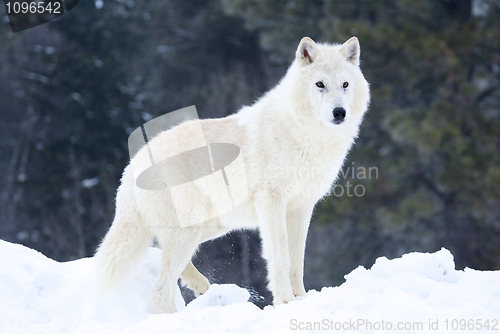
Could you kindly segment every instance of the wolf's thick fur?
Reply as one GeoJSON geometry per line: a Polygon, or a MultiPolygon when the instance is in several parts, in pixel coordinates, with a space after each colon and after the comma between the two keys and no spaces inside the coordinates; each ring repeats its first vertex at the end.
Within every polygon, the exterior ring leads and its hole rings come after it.
{"type": "MultiPolygon", "coordinates": [[[[324,196],[328,194],[348,152],[358,134],[359,127],[369,102],[369,87],[359,67],[359,42],[354,36],[342,45],[318,44],[306,37],[301,40],[296,53],[296,58],[280,83],[251,106],[242,108],[238,113],[224,118],[185,122],[154,137],[149,143],[158,161],[200,146],[195,139],[200,122],[207,143],[232,143],[240,147],[246,171],[245,175],[231,175],[232,188],[246,199],[229,213],[203,223],[183,228],[179,227],[171,195],[168,191],[143,190],[135,185],[137,174],[149,161],[145,146],[138,152],[125,169],[117,195],[115,219],[97,252],[101,286],[109,287],[125,275],[127,268],[139,259],[148,247],[154,235],[162,248],[162,262],[158,280],[153,292],[153,301],[158,312],[175,312],[174,295],[178,278],[199,294],[208,290],[209,282],[193,265],[190,260],[200,243],[221,236],[233,229],[260,228],[264,257],[267,261],[269,286],[274,298],[274,304],[286,303],[306,293],[303,284],[303,265],[306,236],[314,205],[324,196]],[[341,116],[335,117],[335,110],[344,110],[345,119],[341,116]]],[[[192,188],[185,191],[185,199],[181,204],[187,207],[194,217],[205,217],[213,207],[208,199],[209,189],[192,188]]]]}

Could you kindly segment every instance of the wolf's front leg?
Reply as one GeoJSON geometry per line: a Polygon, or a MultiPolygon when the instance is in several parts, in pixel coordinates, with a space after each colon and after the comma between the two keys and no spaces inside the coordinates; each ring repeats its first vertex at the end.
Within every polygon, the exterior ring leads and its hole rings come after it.
{"type": "Polygon", "coordinates": [[[303,284],[304,260],[307,233],[314,206],[314,204],[305,205],[304,203],[298,203],[298,206],[289,205],[287,208],[287,229],[290,263],[290,278],[292,290],[295,296],[305,296],[306,292],[303,284]]]}
{"type": "Polygon", "coordinates": [[[263,247],[263,257],[267,260],[268,276],[269,283],[268,286],[273,295],[273,302],[275,305],[289,302],[295,298],[290,283],[290,261],[288,247],[288,241],[286,225],[286,204],[283,198],[275,196],[266,196],[257,202],[257,210],[263,247]]]}

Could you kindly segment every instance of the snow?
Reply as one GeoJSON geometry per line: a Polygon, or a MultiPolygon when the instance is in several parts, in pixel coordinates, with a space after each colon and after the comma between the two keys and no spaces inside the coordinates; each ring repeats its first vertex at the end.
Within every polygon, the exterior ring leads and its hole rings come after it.
{"type": "Polygon", "coordinates": [[[95,177],[90,179],[85,179],[81,181],[82,186],[86,188],[91,188],[99,183],[100,181],[99,177],[95,177]]]}
{"type": "MultiPolygon", "coordinates": [[[[160,254],[158,249],[151,248],[141,263],[114,292],[103,295],[94,292],[92,278],[94,258],[88,258],[62,263],[47,258],[35,250],[0,240],[0,333],[250,333],[307,333],[312,332],[359,333],[385,332],[398,333],[438,333],[455,328],[461,333],[477,333],[479,324],[489,326],[490,330],[500,330],[500,271],[455,270],[452,254],[446,248],[434,253],[411,253],[396,259],[379,258],[370,269],[359,267],[346,276],[346,282],[338,287],[326,287],[319,291],[310,290],[305,298],[283,305],[266,307],[262,310],[248,301],[250,296],[248,291],[231,284],[215,285],[176,314],[156,314],[150,298],[152,289],[158,274],[160,254]]],[[[181,309],[184,303],[178,290],[177,305],[181,309]]]]}

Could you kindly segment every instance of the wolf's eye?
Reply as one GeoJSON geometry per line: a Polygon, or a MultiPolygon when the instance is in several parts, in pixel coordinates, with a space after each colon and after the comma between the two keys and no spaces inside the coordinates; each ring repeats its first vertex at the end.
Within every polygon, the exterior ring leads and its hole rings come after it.
{"type": "Polygon", "coordinates": [[[349,84],[348,82],[344,82],[343,84],[343,88],[347,88],[349,84]]]}
{"type": "Polygon", "coordinates": [[[320,81],[316,83],[316,86],[320,88],[325,88],[324,84],[322,84],[324,83],[320,81]]]}

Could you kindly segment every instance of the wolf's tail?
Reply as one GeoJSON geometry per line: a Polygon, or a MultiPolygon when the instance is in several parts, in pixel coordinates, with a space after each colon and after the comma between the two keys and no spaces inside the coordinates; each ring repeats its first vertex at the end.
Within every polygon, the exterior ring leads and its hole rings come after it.
{"type": "Polygon", "coordinates": [[[137,263],[144,254],[151,243],[151,233],[148,227],[143,223],[142,218],[137,210],[135,201],[132,190],[126,187],[132,187],[133,183],[126,180],[127,175],[124,175],[124,179],[117,193],[115,218],[110,229],[96,252],[96,279],[95,284],[97,289],[101,291],[109,290],[121,280],[132,266],[137,263]]]}

